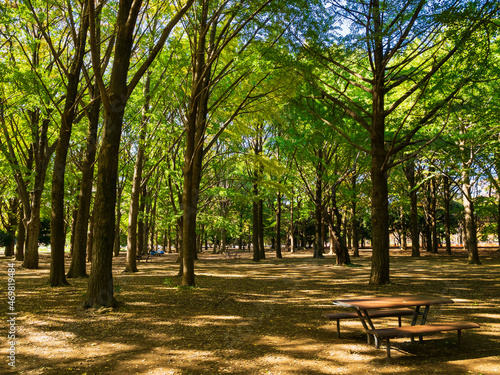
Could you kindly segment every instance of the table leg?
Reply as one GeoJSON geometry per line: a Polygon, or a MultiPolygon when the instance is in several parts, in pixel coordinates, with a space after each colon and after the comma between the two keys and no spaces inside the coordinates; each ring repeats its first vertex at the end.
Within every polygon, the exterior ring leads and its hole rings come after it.
{"type": "MultiPolygon", "coordinates": [[[[421,325],[425,325],[426,323],[427,318],[429,311],[430,306],[428,305],[426,305],[424,310],[424,314],[423,312],[421,320],[421,325]]],[[[422,343],[423,341],[423,334],[420,334],[419,337],[419,342],[422,343]]]]}
{"type": "MultiPolygon", "coordinates": [[[[371,330],[375,329],[367,310],[365,309],[357,309],[358,318],[359,317],[367,335],[367,341],[370,346],[371,343],[371,337],[370,330],[371,330]]],[[[377,337],[375,336],[374,335],[375,345],[378,349],[379,343],[377,337]]]]}
{"type": "Polygon", "coordinates": [[[426,305],[424,311],[423,315],[422,313],[421,325],[422,325],[426,324],[426,320],[428,315],[430,306],[428,305],[426,305]]]}
{"type": "Polygon", "coordinates": [[[420,313],[420,306],[416,306],[411,325],[413,326],[416,325],[418,318],[418,317],[420,313]]]}
{"type": "MultiPolygon", "coordinates": [[[[416,325],[418,318],[418,317],[420,313],[420,306],[416,306],[411,325],[413,326],[416,325]]],[[[411,335],[411,341],[413,344],[414,340],[414,335],[411,335]]]]}

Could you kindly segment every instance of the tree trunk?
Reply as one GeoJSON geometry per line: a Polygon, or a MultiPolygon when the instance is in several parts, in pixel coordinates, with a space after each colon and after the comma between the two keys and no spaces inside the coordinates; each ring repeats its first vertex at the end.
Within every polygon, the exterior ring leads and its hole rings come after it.
{"type": "MultiPolygon", "coordinates": [[[[96,191],[94,207],[94,244],[91,268],[87,291],[86,307],[97,306],[111,307],[117,304],[113,294],[112,260],[115,228],[115,212],[119,150],[124,113],[128,98],[127,78],[133,41],[135,22],[139,9],[132,9],[132,3],[120,2],[116,22],[116,37],[114,58],[109,86],[107,90],[101,87],[101,96],[106,98],[104,109],[104,128],[98,160],[98,166],[96,191]]],[[[95,55],[96,45],[92,51],[95,55]]]]}
{"type": "Polygon", "coordinates": [[[139,214],[137,222],[137,246],[136,253],[133,255],[135,256],[138,254],[142,255],[146,254],[146,229],[145,220],[146,198],[147,194],[145,185],[141,190],[140,202],[139,207],[139,214]]]}
{"type": "Polygon", "coordinates": [[[292,194],[290,200],[290,252],[293,253],[295,248],[295,244],[294,233],[295,230],[294,225],[294,202],[293,191],[292,189],[292,194]]]}
{"type": "Polygon", "coordinates": [[[431,212],[431,223],[432,245],[432,253],[438,253],[438,248],[437,225],[437,217],[436,206],[437,202],[436,195],[437,184],[436,181],[436,177],[433,177],[430,182],[430,194],[431,206],[430,204],[431,212]]]}
{"type": "Polygon", "coordinates": [[[96,98],[97,84],[95,84],[91,91],[93,92],[93,100],[90,106],[88,117],[89,123],[88,128],[85,157],[82,168],[82,180],[80,186],[78,209],[77,217],[75,225],[74,244],[72,258],[67,277],[70,278],[87,278],[88,276],[86,269],[86,262],[88,243],[88,235],[90,215],[90,209],[92,198],[92,192],[94,169],[97,147],[97,136],[99,125],[101,98],[96,98]]]}
{"type": "Polygon", "coordinates": [[[345,237],[341,233],[342,215],[338,207],[337,202],[337,187],[335,184],[331,189],[331,199],[332,213],[330,221],[330,226],[333,227],[333,238],[336,257],[336,265],[347,265],[351,264],[349,253],[346,244],[345,237]]]}
{"type": "MultiPolygon", "coordinates": [[[[210,26],[215,27],[209,37],[215,38],[216,25],[207,25],[209,6],[208,1],[203,1],[198,29],[195,44],[196,49],[192,55],[192,81],[191,94],[185,125],[186,141],[183,172],[184,180],[182,200],[183,206],[183,221],[182,242],[183,259],[182,286],[195,286],[194,262],[196,255],[196,224],[199,196],[199,191],[202,173],[202,165],[204,150],[204,138],[207,125],[208,105],[211,71],[211,62],[206,62],[207,48],[207,36],[210,26]]],[[[213,47],[212,39],[208,46],[213,47]]]]}
{"type": "MultiPolygon", "coordinates": [[[[26,238],[25,259],[24,257],[23,267],[30,269],[37,269],[38,267],[39,256],[38,251],[38,238],[41,226],[39,214],[34,212],[27,223],[26,238]]],[[[40,209],[35,206],[35,207],[32,206],[35,210],[40,209]]]]}
{"type": "Polygon", "coordinates": [[[498,195],[499,193],[497,204],[498,215],[497,226],[497,233],[499,249],[500,251],[500,192],[497,192],[498,195]]]}
{"type": "Polygon", "coordinates": [[[68,285],[66,280],[64,255],[65,243],[64,197],[65,189],[65,172],[67,155],[69,148],[73,124],[76,114],[78,89],[80,78],[80,74],[86,50],[87,31],[89,24],[89,19],[86,1],[82,9],[80,28],[74,57],[69,70],[67,78],[68,80],[67,85],[65,105],[61,120],[60,132],[56,149],[53,168],[52,185],[51,240],[51,262],[49,282],[51,286],[68,285]]]}
{"type": "Polygon", "coordinates": [[[448,176],[443,176],[443,186],[444,194],[443,198],[444,204],[444,215],[445,237],[446,249],[445,251],[447,255],[452,255],[451,246],[451,234],[450,211],[450,204],[451,200],[450,187],[450,182],[448,176]]]}
{"type": "MultiPolygon", "coordinates": [[[[149,217],[150,217],[149,222],[149,247],[150,251],[157,251],[159,250],[158,245],[158,234],[156,230],[156,218],[157,196],[158,198],[157,192],[154,196],[153,203],[149,217]]],[[[154,190],[158,191],[159,187],[157,183],[156,185],[156,189],[154,190]]]]}
{"type": "Polygon", "coordinates": [[[260,254],[260,259],[266,259],[265,250],[264,237],[264,233],[263,212],[263,201],[260,197],[258,204],[258,219],[259,223],[258,228],[259,248],[260,254]]]}
{"type": "Polygon", "coordinates": [[[315,205],[315,232],[314,251],[313,258],[320,259],[324,258],[324,246],[322,240],[323,214],[323,180],[322,182],[323,174],[323,155],[321,145],[317,152],[318,162],[316,166],[316,182],[314,203],[315,205]]]}
{"type": "Polygon", "coordinates": [[[24,210],[23,205],[21,205],[18,210],[18,224],[19,222],[18,229],[16,245],[16,260],[19,261],[23,261],[24,259],[25,238],[26,234],[25,227],[23,223],[24,214],[24,210]]]}
{"type": "Polygon", "coordinates": [[[410,186],[410,192],[409,190],[411,211],[410,216],[410,226],[412,246],[412,257],[420,257],[420,239],[418,225],[418,204],[417,189],[415,179],[415,160],[411,160],[406,163],[404,168],[404,172],[410,186]]]}
{"type": "Polygon", "coordinates": [[[370,283],[374,285],[382,285],[390,282],[389,273],[389,265],[390,261],[389,254],[389,239],[388,224],[389,220],[388,209],[388,196],[387,173],[384,169],[385,155],[383,143],[375,139],[372,142],[372,153],[373,151],[371,172],[372,184],[372,215],[371,213],[373,231],[372,238],[372,266],[371,270],[370,283]]]}
{"type": "Polygon", "coordinates": [[[401,205],[400,220],[401,218],[401,247],[403,251],[406,251],[407,249],[407,229],[405,217],[404,213],[404,209],[401,205]]]}
{"type": "MultiPolygon", "coordinates": [[[[38,262],[39,258],[38,249],[38,238],[41,226],[40,219],[41,202],[47,168],[50,159],[53,153],[56,144],[48,148],[47,132],[50,119],[42,120],[42,128],[39,136],[37,140],[33,145],[35,148],[34,156],[35,166],[34,185],[32,195],[31,206],[28,211],[30,215],[29,220],[25,223],[26,229],[26,242],[25,255],[23,267],[29,269],[34,269],[38,268],[38,262]]],[[[32,121],[32,126],[38,122],[38,113],[31,112],[30,116],[32,121]]]]}
{"type": "Polygon", "coordinates": [[[385,91],[385,74],[383,38],[381,34],[382,25],[379,2],[375,0],[373,4],[373,17],[375,36],[374,65],[372,91],[372,120],[370,137],[371,141],[371,168],[372,190],[371,194],[372,200],[371,204],[372,234],[372,260],[370,280],[370,284],[377,285],[383,285],[390,283],[389,271],[390,267],[389,246],[389,233],[388,226],[389,220],[388,199],[387,152],[385,148],[385,105],[384,101],[385,91]]]}
{"type": "Polygon", "coordinates": [[[427,252],[431,253],[432,251],[432,211],[431,186],[428,180],[425,184],[426,197],[424,210],[425,214],[425,248],[427,252]]]}
{"type": "Polygon", "coordinates": [[[476,226],[474,216],[474,209],[471,192],[472,188],[470,182],[470,177],[467,171],[462,172],[462,185],[463,195],[464,215],[465,225],[466,239],[466,243],[468,254],[469,264],[481,264],[479,257],[477,245],[477,237],[476,226]]]}
{"type": "Polygon", "coordinates": [[[276,219],[276,226],[275,231],[276,241],[275,246],[276,256],[279,260],[280,259],[282,258],[281,245],[281,193],[278,192],[277,195],[276,219]]]}
{"type": "Polygon", "coordinates": [[[94,239],[93,241],[94,235],[93,237],[94,231],[94,215],[90,215],[92,216],[89,216],[89,230],[87,236],[86,250],[87,254],[87,261],[90,262],[92,261],[93,251],[93,247],[94,239]]]}
{"type": "MultiPolygon", "coordinates": [[[[371,196],[372,200],[371,204],[372,234],[372,262],[370,280],[370,284],[377,285],[383,285],[390,282],[389,271],[390,266],[389,247],[389,236],[388,225],[389,221],[388,198],[388,181],[386,165],[387,150],[385,150],[385,125],[384,104],[384,75],[383,68],[378,68],[382,71],[377,71],[374,78],[373,95],[371,147],[372,158],[371,165],[372,191],[371,196]]],[[[382,53],[381,39],[377,43],[377,50],[375,53],[376,67],[381,67],[382,53]]]]}
{"type": "Polygon", "coordinates": [[[149,194],[149,190],[146,184],[144,184],[142,198],[144,207],[141,211],[141,215],[143,219],[143,224],[142,243],[140,248],[139,253],[144,255],[148,254],[151,250],[149,247],[150,220],[151,206],[149,199],[150,199],[149,194]]]}
{"type": "Polygon", "coordinates": [[[188,128],[187,133],[188,142],[186,149],[184,168],[183,203],[182,254],[183,261],[182,278],[182,286],[195,286],[194,262],[196,249],[196,225],[197,207],[199,196],[199,186],[201,178],[202,158],[202,147],[198,147],[199,142],[201,142],[200,134],[196,134],[196,128],[188,128]]]}
{"type": "MultiPolygon", "coordinates": [[[[7,234],[7,239],[8,241],[5,245],[5,257],[13,257],[15,253],[16,232],[18,225],[18,210],[19,202],[17,197],[9,199],[9,204],[7,208],[7,220],[5,224],[5,230],[7,234]]],[[[1,216],[1,210],[0,213],[1,216]]]]}
{"type": "MultiPolygon", "coordinates": [[[[243,250],[243,235],[244,233],[243,212],[240,212],[240,233],[238,239],[238,248],[241,250],[243,250]]],[[[205,243],[207,242],[208,232],[207,235],[205,238],[205,243]]],[[[205,247],[207,248],[206,244],[205,247]]]]}
{"type": "Polygon", "coordinates": [[[150,98],[150,83],[151,79],[150,74],[148,70],[145,80],[143,94],[145,101],[143,106],[140,132],[139,136],[138,147],[134,169],[134,173],[132,185],[132,190],[130,198],[130,203],[127,234],[127,251],[125,272],[138,272],[137,265],[137,232],[139,209],[141,192],[142,174],[144,163],[145,141],[147,130],[148,117],[150,98]]]}
{"type": "Polygon", "coordinates": [[[257,175],[256,179],[253,184],[253,190],[252,217],[253,223],[252,234],[253,256],[253,261],[260,261],[260,255],[261,253],[259,249],[260,244],[259,239],[259,211],[258,200],[257,202],[259,191],[258,193],[257,175]]]}
{"type": "Polygon", "coordinates": [[[168,252],[169,254],[172,253],[172,242],[171,233],[171,229],[170,224],[167,229],[167,242],[168,252]]]}
{"type": "Polygon", "coordinates": [[[104,131],[98,161],[97,188],[94,206],[94,221],[92,262],[87,291],[86,307],[99,306],[109,307],[116,306],[117,302],[113,295],[112,263],[115,228],[115,213],[117,178],[119,149],[124,111],[126,100],[126,90],[123,86],[110,90],[113,94],[111,99],[116,105],[115,110],[108,112],[105,117],[104,131]]]}
{"type": "Polygon", "coordinates": [[[120,244],[121,222],[121,215],[122,217],[121,206],[123,189],[122,188],[118,188],[117,195],[116,214],[115,233],[115,237],[114,241],[113,250],[114,257],[118,257],[119,256],[121,243],[120,244]]]}
{"type": "MultiPolygon", "coordinates": [[[[359,238],[358,231],[357,208],[357,196],[353,196],[351,204],[351,212],[352,214],[351,223],[352,241],[353,257],[359,257],[359,238]]],[[[357,176],[356,174],[352,176],[351,183],[353,192],[356,192],[357,176]]]]}

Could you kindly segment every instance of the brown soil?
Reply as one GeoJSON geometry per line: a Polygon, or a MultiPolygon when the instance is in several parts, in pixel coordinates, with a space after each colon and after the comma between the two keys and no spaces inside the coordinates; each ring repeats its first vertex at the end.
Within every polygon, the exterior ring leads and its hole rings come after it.
{"type": "MultiPolygon", "coordinates": [[[[330,255],[324,260],[313,260],[310,252],[285,253],[282,260],[275,259],[270,251],[267,259],[255,264],[247,252],[234,260],[203,252],[196,264],[197,288],[179,288],[174,254],[154,258],[149,263],[139,263],[140,273],[124,274],[124,254],[114,260],[116,298],[124,304],[117,309],[84,310],[80,307],[86,294],[86,280],[72,280],[69,287],[52,288],[48,286],[49,255],[42,253],[40,270],[26,270],[16,265],[17,356],[15,373],[24,374],[338,374],[500,374],[500,250],[481,248],[482,266],[468,265],[465,253],[456,249],[453,256],[423,254],[420,259],[411,258],[408,253],[392,249],[391,272],[392,284],[382,287],[368,286],[370,267],[369,252],[365,250],[352,267],[336,267],[330,255]],[[341,325],[343,338],[336,338],[335,324],[322,317],[324,313],[335,310],[331,303],[333,299],[392,295],[425,294],[451,297],[455,304],[431,308],[430,321],[465,320],[480,323],[481,329],[464,331],[461,349],[457,348],[456,331],[427,336],[423,344],[413,343],[407,338],[393,340],[392,359],[386,359],[384,347],[378,349],[368,345],[359,321],[344,321],[341,325]]],[[[3,355],[0,364],[0,373],[11,373],[6,357],[8,324],[5,318],[0,329],[3,355]]],[[[1,305],[7,307],[7,259],[2,258],[1,305]]],[[[396,325],[396,317],[377,321],[380,326],[396,325]]]]}

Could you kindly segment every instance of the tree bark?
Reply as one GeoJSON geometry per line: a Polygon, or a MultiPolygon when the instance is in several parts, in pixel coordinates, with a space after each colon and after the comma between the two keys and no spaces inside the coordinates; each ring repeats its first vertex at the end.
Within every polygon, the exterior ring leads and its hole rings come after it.
{"type": "Polygon", "coordinates": [[[122,212],[121,211],[121,205],[123,193],[123,187],[118,187],[117,192],[116,216],[115,229],[115,236],[114,240],[113,251],[114,257],[118,257],[120,252],[121,243],[120,242],[120,238],[121,228],[120,228],[122,212]]]}
{"type": "Polygon", "coordinates": [[[401,247],[403,251],[406,251],[407,249],[407,229],[405,217],[404,210],[403,206],[401,206],[400,211],[401,231],[401,247]]]}
{"type": "Polygon", "coordinates": [[[18,219],[19,201],[17,197],[9,199],[9,204],[7,208],[7,219],[4,223],[4,228],[7,234],[8,238],[8,243],[5,244],[5,257],[13,257],[15,253],[16,233],[19,224],[18,219]]]}
{"type": "MultiPolygon", "coordinates": [[[[104,97],[104,128],[98,160],[97,186],[94,207],[94,245],[90,275],[87,291],[86,307],[97,306],[111,307],[117,305],[113,292],[112,262],[115,227],[115,209],[119,150],[124,113],[128,97],[127,77],[133,42],[133,33],[141,1],[138,4],[126,1],[121,1],[118,10],[116,22],[116,39],[113,65],[111,71],[111,79],[107,90],[101,87],[101,97],[104,97]]],[[[96,46],[94,44],[93,55],[94,62],[96,46]]],[[[90,8],[94,10],[94,5],[89,2],[90,8]]]]}
{"type": "Polygon", "coordinates": [[[341,229],[342,219],[342,215],[338,207],[337,202],[337,187],[335,184],[331,189],[331,199],[332,213],[330,223],[330,225],[333,229],[332,233],[336,257],[336,265],[347,265],[351,264],[350,257],[346,244],[345,238],[342,234],[341,229]]]}
{"type": "Polygon", "coordinates": [[[182,286],[195,286],[194,262],[196,251],[196,223],[202,168],[204,135],[206,127],[209,92],[209,83],[211,71],[210,66],[206,66],[206,39],[209,28],[207,21],[209,6],[208,1],[203,1],[197,38],[197,48],[192,57],[192,81],[191,94],[187,117],[185,125],[186,141],[183,172],[184,176],[182,201],[183,206],[182,249],[183,255],[182,286]]]}
{"type": "Polygon", "coordinates": [[[276,258],[280,259],[282,258],[281,243],[281,203],[282,195],[278,191],[277,196],[276,218],[276,226],[275,230],[276,242],[275,244],[276,258]]]}
{"type": "MultiPolygon", "coordinates": [[[[259,227],[260,223],[259,218],[259,210],[258,197],[259,193],[258,184],[258,170],[255,165],[254,174],[253,190],[252,213],[252,220],[253,224],[252,231],[253,258],[253,261],[260,261],[260,254],[261,256],[259,236],[260,231],[259,227]]],[[[259,150],[257,142],[255,148],[255,154],[258,155],[259,150]]]]}
{"type": "Polygon", "coordinates": [[[93,251],[93,246],[94,240],[93,242],[94,226],[94,215],[92,214],[89,218],[89,227],[87,237],[86,249],[87,255],[87,261],[90,262],[92,261],[93,251]]]}
{"type": "Polygon", "coordinates": [[[263,211],[263,202],[262,198],[259,198],[258,205],[258,219],[259,223],[258,228],[258,237],[259,243],[260,259],[266,259],[265,249],[264,238],[264,232],[263,211]]]}
{"type": "Polygon", "coordinates": [[[474,213],[474,207],[472,198],[472,188],[470,182],[470,177],[467,171],[462,172],[462,185],[463,197],[464,215],[466,238],[466,243],[468,254],[469,264],[481,264],[479,257],[477,243],[477,230],[475,222],[474,213]]]}
{"type": "Polygon", "coordinates": [[[383,46],[381,12],[378,0],[374,0],[372,9],[373,13],[374,33],[374,48],[373,55],[374,59],[372,93],[372,118],[370,139],[371,143],[371,174],[372,184],[371,201],[372,237],[372,260],[370,280],[370,284],[377,285],[382,285],[390,283],[389,271],[390,267],[389,246],[389,234],[388,225],[389,221],[388,198],[388,177],[387,160],[388,154],[385,148],[385,67],[383,46]]]}
{"type": "Polygon", "coordinates": [[[316,167],[316,181],[314,202],[315,206],[315,224],[314,251],[313,258],[320,259],[324,258],[324,246],[322,240],[323,214],[323,170],[323,157],[322,146],[321,144],[316,153],[318,160],[316,167]]]}
{"type": "Polygon", "coordinates": [[[445,247],[446,247],[445,251],[447,255],[452,255],[451,246],[451,234],[450,211],[450,204],[451,200],[450,187],[450,181],[448,176],[443,176],[443,186],[444,216],[445,238],[445,247]]]}
{"type": "Polygon", "coordinates": [[[198,145],[202,140],[195,128],[188,128],[186,136],[188,139],[188,144],[186,150],[184,168],[183,203],[182,249],[183,266],[182,273],[182,286],[195,286],[194,262],[196,250],[196,224],[197,208],[199,197],[199,187],[201,178],[202,158],[202,151],[198,145]]]}
{"type": "Polygon", "coordinates": [[[420,257],[420,239],[418,225],[418,203],[417,190],[415,178],[415,160],[413,159],[408,161],[404,167],[404,172],[410,186],[410,192],[409,190],[411,211],[410,216],[410,226],[412,246],[412,257],[420,257]]]}
{"type": "Polygon", "coordinates": [[[425,224],[426,222],[425,231],[425,247],[427,252],[431,253],[432,251],[432,208],[431,189],[429,181],[424,184],[426,191],[426,198],[424,210],[425,214],[425,224]]]}
{"type": "MultiPolygon", "coordinates": [[[[46,119],[42,121],[40,133],[33,145],[35,149],[34,154],[35,173],[34,176],[34,185],[32,195],[31,205],[28,211],[30,216],[25,224],[26,230],[26,241],[25,256],[23,266],[28,269],[34,269],[38,268],[39,255],[38,250],[38,238],[41,226],[40,217],[41,204],[44,182],[49,161],[58,142],[55,142],[50,148],[48,145],[47,133],[50,120],[46,119]]],[[[39,120],[39,112],[30,112],[31,123],[34,129],[37,129],[37,124],[39,120]]]]}
{"type": "Polygon", "coordinates": [[[65,106],[61,119],[61,123],[58,142],[56,148],[53,168],[52,185],[51,236],[51,263],[49,281],[51,286],[69,285],[66,279],[65,270],[64,252],[65,246],[65,232],[64,201],[65,185],[64,181],[67,155],[69,147],[73,123],[76,115],[78,90],[80,78],[80,74],[86,50],[87,31],[89,24],[89,18],[87,10],[87,3],[84,3],[82,10],[80,28],[77,39],[78,39],[73,60],[70,67],[67,78],[67,85],[65,106]]]}
{"type": "Polygon", "coordinates": [[[24,211],[23,206],[22,204],[19,208],[18,213],[18,224],[19,222],[18,228],[16,246],[16,260],[19,261],[23,261],[24,259],[25,237],[26,234],[24,224],[23,226],[24,211]]]}
{"type": "Polygon", "coordinates": [[[499,251],[500,249],[500,194],[498,193],[496,194],[499,194],[497,204],[498,215],[497,226],[497,233],[498,239],[499,251]]]}
{"type": "Polygon", "coordinates": [[[145,78],[143,94],[145,101],[143,106],[140,132],[136,157],[130,202],[127,235],[127,251],[125,272],[138,272],[137,265],[137,232],[140,198],[141,194],[142,174],[144,163],[145,145],[145,141],[147,130],[148,116],[150,100],[150,84],[151,80],[150,71],[148,71],[145,78]]]}
{"type": "MultiPolygon", "coordinates": [[[[351,201],[351,221],[352,243],[353,257],[359,257],[359,236],[358,231],[357,208],[357,200],[355,195],[351,201]]],[[[356,192],[357,174],[354,174],[351,179],[351,184],[353,192],[356,192]]]]}
{"type": "Polygon", "coordinates": [[[437,202],[436,194],[437,186],[436,177],[434,176],[430,181],[430,207],[431,211],[430,214],[431,223],[432,245],[432,253],[438,253],[438,248],[437,225],[437,212],[436,208],[437,202]]]}
{"type": "Polygon", "coordinates": [[[372,263],[370,279],[370,283],[374,285],[382,285],[390,282],[389,273],[389,265],[390,261],[389,254],[389,239],[388,224],[389,220],[388,209],[388,195],[387,174],[383,166],[385,158],[385,153],[379,153],[379,149],[383,151],[383,145],[375,140],[372,145],[377,144],[377,146],[371,148],[373,153],[371,173],[372,183],[372,215],[371,213],[373,231],[372,236],[372,263]]]}
{"type": "Polygon", "coordinates": [[[91,89],[91,96],[93,99],[87,116],[89,123],[87,132],[87,136],[85,157],[82,167],[82,178],[78,200],[78,211],[75,225],[74,244],[71,263],[67,275],[68,278],[88,278],[86,267],[86,262],[88,242],[88,235],[90,215],[90,210],[92,198],[92,190],[94,178],[94,167],[97,149],[97,135],[99,126],[100,110],[101,101],[98,97],[97,83],[91,89]]]}
{"type": "Polygon", "coordinates": [[[139,13],[142,5],[142,1],[121,0],[117,11],[114,55],[113,64],[110,74],[110,81],[107,89],[102,79],[98,49],[100,49],[95,39],[95,5],[93,1],[89,1],[90,37],[92,64],[99,84],[101,96],[104,106],[104,129],[98,161],[97,186],[94,209],[95,218],[94,249],[91,271],[87,291],[86,307],[97,305],[108,306],[117,305],[113,293],[112,263],[114,236],[117,177],[119,148],[125,108],[130,95],[139,80],[149,67],[163,46],[171,31],[192,4],[194,0],[188,0],[184,6],[176,13],[163,30],[158,41],[143,64],[139,68],[128,86],[127,79],[134,39],[134,31],[139,13]]]}
{"type": "Polygon", "coordinates": [[[294,198],[293,191],[292,189],[292,194],[290,198],[290,252],[293,253],[295,249],[295,242],[294,233],[295,229],[294,222],[294,198]]]}

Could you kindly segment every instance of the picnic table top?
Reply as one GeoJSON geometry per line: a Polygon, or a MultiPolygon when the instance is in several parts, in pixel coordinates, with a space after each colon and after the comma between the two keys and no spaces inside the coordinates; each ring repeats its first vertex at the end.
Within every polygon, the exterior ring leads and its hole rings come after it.
{"type": "Polygon", "coordinates": [[[454,303],[454,301],[448,298],[424,295],[410,295],[408,296],[381,297],[358,299],[336,300],[332,304],[345,307],[352,307],[363,310],[368,309],[397,308],[416,306],[424,306],[446,304],[454,303]]]}

